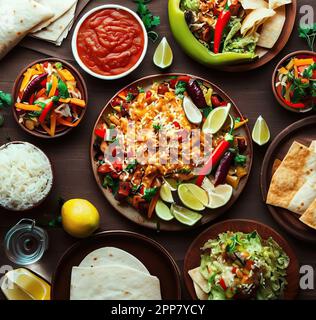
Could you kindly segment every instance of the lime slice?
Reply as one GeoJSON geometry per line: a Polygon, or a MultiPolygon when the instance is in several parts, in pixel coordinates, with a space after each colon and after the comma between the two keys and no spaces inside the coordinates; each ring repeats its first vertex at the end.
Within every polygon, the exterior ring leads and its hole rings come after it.
{"type": "Polygon", "coordinates": [[[171,221],[174,217],[171,213],[171,212],[168,206],[160,200],[158,200],[156,205],[155,210],[156,213],[159,218],[165,221],[171,221]]]}
{"type": "Polygon", "coordinates": [[[173,204],[171,206],[171,212],[177,220],[183,224],[190,226],[192,226],[198,222],[202,217],[202,215],[200,214],[183,207],[173,204]]]}
{"type": "Polygon", "coordinates": [[[196,194],[196,189],[193,189],[193,184],[181,184],[178,189],[178,194],[180,199],[185,206],[193,210],[197,211],[201,211],[205,209],[205,205],[202,203],[208,203],[208,197],[206,193],[203,189],[197,193],[196,194]]]}
{"type": "Polygon", "coordinates": [[[228,117],[231,108],[231,104],[229,103],[228,102],[227,106],[215,108],[212,111],[207,118],[202,128],[203,132],[207,132],[211,134],[215,134],[216,133],[222,128],[226,121],[228,117]]]}
{"type": "Polygon", "coordinates": [[[259,116],[256,122],[252,132],[252,138],[254,142],[261,146],[269,142],[270,138],[270,131],[268,126],[266,122],[262,116],[259,116]]]}
{"type": "Polygon", "coordinates": [[[178,187],[178,183],[177,180],[170,178],[163,178],[164,181],[167,185],[168,183],[168,185],[171,190],[172,191],[176,191],[178,187]]]}
{"type": "Polygon", "coordinates": [[[228,203],[231,198],[233,194],[233,190],[232,186],[228,185],[229,184],[220,185],[216,187],[213,184],[208,178],[205,178],[202,184],[202,188],[208,193],[209,203],[205,206],[212,209],[216,209],[224,206],[228,203]]]}
{"type": "Polygon", "coordinates": [[[193,102],[191,98],[187,96],[185,96],[183,100],[183,107],[186,116],[190,123],[197,124],[197,125],[201,124],[202,120],[203,119],[202,114],[198,108],[193,102]]]}
{"type": "Polygon", "coordinates": [[[173,60],[173,55],[172,50],[166,38],[164,36],[163,38],[155,51],[153,59],[154,64],[158,67],[162,69],[164,69],[168,67],[172,64],[173,60]]]}
{"type": "Polygon", "coordinates": [[[169,203],[173,203],[174,201],[171,190],[168,184],[166,183],[165,183],[161,186],[160,191],[160,196],[162,200],[169,203]]]}

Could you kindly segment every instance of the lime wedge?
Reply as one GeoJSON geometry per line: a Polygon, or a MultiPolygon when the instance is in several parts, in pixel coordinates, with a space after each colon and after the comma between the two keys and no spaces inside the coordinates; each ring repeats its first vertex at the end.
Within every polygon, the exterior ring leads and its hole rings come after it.
{"type": "Polygon", "coordinates": [[[185,206],[193,210],[197,211],[201,211],[205,209],[205,205],[203,205],[208,203],[208,196],[206,192],[198,187],[192,184],[181,184],[178,189],[178,194],[180,199],[185,206]],[[198,190],[193,187],[196,187],[201,190],[198,190]]]}
{"type": "Polygon", "coordinates": [[[162,69],[164,69],[170,66],[172,66],[171,65],[173,61],[173,53],[171,48],[166,38],[164,36],[163,38],[155,51],[153,59],[154,64],[158,67],[162,69]]]}
{"type": "Polygon", "coordinates": [[[231,198],[233,194],[233,189],[230,185],[226,184],[215,187],[211,181],[207,178],[205,178],[202,184],[202,188],[208,193],[209,203],[205,206],[212,209],[216,209],[224,206],[228,203],[231,198]]]}
{"type": "Polygon", "coordinates": [[[231,108],[231,104],[229,103],[228,102],[227,106],[215,108],[212,111],[209,115],[204,123],[202,128],[203,132],[207,132],[211,134],[215,134],[216,133],[222,128],[226,121],[228,117],[231,108]]]}
{"type": "Polygon", "coordinates": [[[254,142],[261,146],[269,142],[270,138],[270,131],[268,126],[266,122],[262,116],[259,116],[256,122],[252,132],[252,138],[254,142]]]}
{"type": "Polygon", "coordinates": [[[165,183],[161,186],[160,191],[160,196],[162,200],[169,203],[173,203],[174,201],[171,190],[168,184],[166,183],[165,183]]]}
{"type": "Polygon", "coordinates": [[[201,111],[198,108],[193,102],[191,98],[187,96],[185,96],[183,100],[183,107],[186,116],[189,121],[194,124],[201,124],[203,118],[202,115],[201,111]]]}
{"type": "Polygon", "coordinates": [[[164,181],[167,185],[168,183],[168,185],[171,190],[172,191],[176,191],[178,187],[178,183],[175,179],[169,178],[163,178],[164,181]]]}
{"type": "Polygon", "coordinates": [[[171,213],[171,212],[168,206],[160,200],[158,200],[156,205],[155,210],[156,213],[159,218],[165,221],[170,221],[175,218],[174,217],[171,213]]]}
{"type": "Polygon", "coordinates": [[[171,212],[177,220],[183,224],[190,226],[192,226],[198,222],[202,217],[202,215],[200,214],[183,207],[173,204],[171,206],[171,212]]]}

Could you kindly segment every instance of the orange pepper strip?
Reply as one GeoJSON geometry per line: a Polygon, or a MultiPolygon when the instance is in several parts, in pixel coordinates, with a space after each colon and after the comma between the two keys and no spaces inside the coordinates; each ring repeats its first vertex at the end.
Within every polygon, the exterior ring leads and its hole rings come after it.
{"type": "Polygon", "coordinates": [[[36,105],[32,105],[21,103],[16,103],[15,106],[18,109],[28,111],[41,111],[42,109],[42,108],[36,105]]]}
{"type": "Polygon", "coordinates": [[[80,120],[76,121],[78,122],[73,123],[62,118],[58,118],[57,120],[57,124],[58,123],[65,126],[70,127],[76,127],[80,122],[80,120]]]}
{"type": "Polygon", "coordinates": [[[297,67],[301,66],[310,65],[314,63],[314,60],[311,58],[307,58],[309,59],[296,59],[295,58],[294,63],[297,67]]]}
{"type": "Polygon", "coordinates": [[[63,73],[62,70],[63,69],[57,69],[57,72],[63,82],[67,81],[66,80],[66,78],[65,78],[63,73]]]}
{"type": "Polygon", "coordinates": [[[64,103],[70,103],[71,99],[69,98],[63,99],[65,98],[61,98],[60,97],[59,102],[64,103]]]}
{"type": "Polygon", "coordinates": [[[54,75],[52,75],[52,87],[49,93],[49,97],[53,97],[55,95],[58,84],[58,80],[56,76],[54,75]]]}
{"type": "Polygon", "coordinates": [[[44,88],[40,89],[37,93],[36,98],[37,99],[40,97],[44,96],[46,92],[46,88],[44,88]]]}
{"type": "Polygon", "coordinates": [[[50,134],[52,137],[55,136],[56,128],[57,116],[55,112],[53,111],[50,116],[50,125],[51,123],[50,130],[50,134]]]}
{"type": "Polygon", "coordinates": [[[86,102],[84,100],[75,98],[71,98],[70,101],[70,103],[83,108],[86,106],[86,102]]]}

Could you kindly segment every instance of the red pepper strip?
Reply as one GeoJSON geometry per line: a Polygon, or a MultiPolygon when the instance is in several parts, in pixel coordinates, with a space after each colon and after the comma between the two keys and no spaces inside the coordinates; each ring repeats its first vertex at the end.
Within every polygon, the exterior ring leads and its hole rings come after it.
{"type": "Polygon", "coordinates": [[[231,16],[231,13],[228,6],[226,6],[226,7],[221,13],[218,18],[215,28],[214,39],[214,53],[217,54],[219,53],[223,32],[225,28],[230,20],[231,16]]]}
{"type": "Polygon", "coordinates": [[[35,97],[35,93],[33,93],[30,98],[29,100],[29,104],[32,105],[34,104],[35,97]]]}
{"type": "Polygon", "coordinates": [[[227,287],[223,278],[221,278],[219,282],[220,285],[225,292],[227,289],[227,287]]]}
{"type": "Polygon", "coordinates": [[[179,77],[172,79],[169,81],[170,87],[174,89],[176,87],[177,83],[181,81],[181,82],[185,82],[188,83],[191,79],[191,77],[189,76],[179,76],[179,77]]]}
{"type": "Polygon", "coordinates": [[[46,89],[47,79],[48,78],[45,79],[40,83],[41,87],[46,89]]]}
{"type": "Polygon", "coordinates": [[[292,108],[297,109],[301,109],[306,107],[304,103],[292,103],[292,102],[285,99],[282,94],[282,87],[280,84],[277,88],[277,92],[279,96],[286,105],[292,108]]]}
{"type": "Polygon", "coordinates": [[[52,108],[54,104],[54,103],[55,102],[51,101],[47,103],[41,114],[39,118],[39,122],[42,123],[46,120],[45,119],[49,112],[52,108]]]}
{"type": "Polygon", "coordinates": [[[233,142],[234,138],[231,134],[227,133],[225,137],[218,145],[214,152],[213,151],[210,157],[202,169],[200,170],[199,175],[196,181],[196,185],[200,186],[201,188],[204,179],[212,170],[219,162],[224,154],[230,147],[232,142],[233,142]]]}
{"type": "Polygon", "coordinates": [[[106,133],[106,129],[95,129],[95,135],[103,139],[105,138],[106,133]]]}

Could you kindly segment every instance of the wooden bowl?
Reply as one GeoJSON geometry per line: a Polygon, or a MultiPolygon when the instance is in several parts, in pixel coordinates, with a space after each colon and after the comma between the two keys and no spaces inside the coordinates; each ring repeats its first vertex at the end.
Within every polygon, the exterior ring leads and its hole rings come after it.
{"type": "MultiPolygon", "coordinates": [[[[237,190],[234,190],[233,195],[229,202],[224,206],[217,209],[207,211],[203,214],[203,218],[191,228],[176,221],[169,221],[169,222],[158,219],[149,219],[131,206],[117,201],[109,190],[102,187],[102,182],[98,173],[95,158],[94,142],[96,137],[94,133],[99,123],[111,110],[110,102],[118,95],[118,93],[132,86],[139,86],[146,88],[151,85],[155,81],[162,81],[173,76],[180,76],[185,74],[175,73],[171,73],[169,74],[153,75],[142,78],[132,83],[118,91],[109,101],[105,106],[98,117],[92,132],[90,148],[90,156],[93,174],[101,192],[109,202],[119,213],[135,223],[144,227],[156,230],[171,231],[182,231],[202,226],[216,219],[228,211],[231,207],[238,199],[245,187],[247,183],[252,166],[253,156],[253,147],[251,135],[247,125],[239,129],[246,138],[248,143],[247,153],[248,157],[247,167],[249,168],[249,172],[247,176],[242,179],[237,190]]],[[[209,81],[193,75],[187,75],[212,86],[214,90],[222,99],[231,103],[231,113],[236,117],[244,117],[232,99],[222,90],[220,88],[209,81]]]]}
{"type": "MultiPolygon", "coordinates": [[[[38,63],[43,63],[47,61],[50,62],[61,62],[74,76],[77,82],[77,87],[80,91],[82,95],[82,99],[86,100],[86,107],[83,109],[79,119],[82,120],[86,112],[88,104],[88,92],[87,87],[85,81],[77,69],[68,62],[61,59],[53,58],[46,58],[44,59],[39,59],[34,61],[21,70],[21,71],[17,77],[13,87],[12,95],[14,103],[16,102],[18,95],[20,86],[23,79],[23,76],[27,69],[33,66],[38,63]]],[[[68,133],[73,129],[73,127],[56,129],[56,133],[53,137],[49,135],[41,128],[37,128],[32,131],[25,127],[24,124],[20,123],[16,109],[13,104],[12,108],[13,116],[19,126],[27,133],[39,138],[50,139],[57,138],[63,136],[68,133]]]]}
{"type": "Polygon", "coordinates": [[[51,160],[49,158],[41,149],[32,144],[28,142],[20,141],[15,141],[4,144],[0,147],[0,151],[4,149],[9,145],[14,144],[22,144],[29,145],[36,149],[44,154],[48,161],[49,162],[52,173],[52,179],[50,188],[46,194],[39,202],[34,204],[30,207],[25,209],[18,210],[16,209],[10,208],[3,206],[0,203],[0,208],[2,208],[8,211],[13,212],[20,213],[29,212],[34,209],[40,206],[48,197],[51,193],[53,187],[54,181],[54,172],[51,160]]]}
{"type": "Polygon", "coordinates": [[[276,89],[276,84],[279,80],[277,79],[278,71],[281,67],[286,66],[288,61],[292,58],[299,56],[303,56],[316,57],[316,53],[311,51],[303,50],[299,50],[301,51],[296,51],[289,54],[284,57],[277,65],[273,73],[272,80],[272,90],[275,97],[279,104],[287,110],[296,113],[305,113],[310,111],[314,108],[310,107],[305,109],[299,109],[291,108],[285,104],[283,100],[280,97],[276,89]]]}
{"type": "Polygon", "coordinates": [[[228,220],[216,224],[207,229],[196,238],[190,246],[185,256],[183,273],[185,285],[192,299],[196,300],[197,299],[192,280],[189,275],[188,271],[197,267],[200,265],[201,253],[200,248],[210,239],[215,239],[221,233],[228,231],[250,233],[256,230],[260,236],[264,239],[271,237],[278,243],[289,257],[290,259],[290,263],[287,272],[287,280],[288,284],[284,292],[284,299],[295,299],[299,289],[299,266],[297,258],[292,248],[284,238],[274,230],[268,226],[258,222],[250,220],[237,219],[235,220],[228,220]]]}

